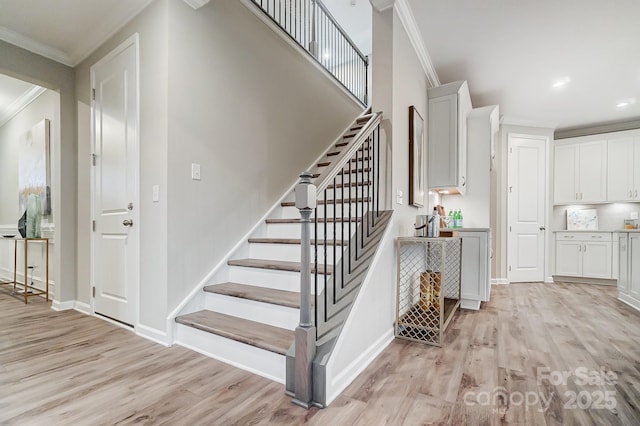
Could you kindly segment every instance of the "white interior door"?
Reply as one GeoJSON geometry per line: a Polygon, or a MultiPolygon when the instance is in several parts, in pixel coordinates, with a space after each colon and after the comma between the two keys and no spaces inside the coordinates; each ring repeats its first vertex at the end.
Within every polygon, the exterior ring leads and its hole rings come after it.
{"type": "Polygon", "coordinates": [[[94,312],[131,326],[137,322],[138,308],[139,264],[138,177],[139,173],[138,112],[139,99],[138,90],[138,56],[136,35],[125,42],[91,68],[92,86],[94,91],[93,110],[94,167],[92,196],[94,224],[92,265],[94,289],[94,312]]]}
{"type": "Polygon", "coordinates": [[[544,281],[545,237],[546,163],[546,138],[533,136],[517,136],[509,135],[508,140],[508,247],[508,277],[510,282],[535,282],[544,281]]]}

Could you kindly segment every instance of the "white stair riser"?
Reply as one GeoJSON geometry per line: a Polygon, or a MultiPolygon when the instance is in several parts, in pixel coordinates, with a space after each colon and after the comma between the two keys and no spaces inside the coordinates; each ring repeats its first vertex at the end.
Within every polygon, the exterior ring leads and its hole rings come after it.
{"type": "Polygon", "coordinates": [[[275,353],[258,348],[184,325],[177,323],[177,334],[176,343],[180,345],[236,367],[284,384],[286,371],[286,356],[275,353]]]}
{"type": "MultiPolygon", "coordinates": [[[[298,244],[272,244],[252,243],[250,246],[250,258],[258,259],[275,260],[292,261],[299,262],[301,258],[301,246],[298,244]]],[[[327,251],[327,257],[329,262],[333,262],[334,252],[333,246],[329,244],[327,251]]],[[[318,255],[324,260],[325,252],[323,244],[318,248],[318,255]]],[[[342,246],[336,246],[337,252],[336,260],[340,259],[343,248],[342,246]]],[[[312,251],[311,255],[313,260],[314,255],[312,246],[312,251]]]]}
{"type": "MultiPolygon", "coordinates": [[[[253,285],[261,287],[288,291],[299,292],[300,288],[300,272],[294,272],[273,270],[258,268],[254,268],[231,266],[229,269],[229,281],[234,282],[253,285]]],[[[311,292],[315,293],[313,274],[311,277],[311,292]]],[[[322,285],[318,291],[322,291],[322,285]]],[[[323,284],[323,279],[319,281],[323,284]]],[[[318,276],[323,278],[323,275],[318,276]]]]}
{"type": "MultiPolygon", "coordinates": [[[[292,238],[299,239],[301,233],[300,229],[301,225],[298,223],[278,223],[274,224],[267,224],[266,233],[266,238],[292,238]]],[[[338,222],[335,231],[336,239],[340,239],[349,240],[348,236],[354,234],[360,222],[350,222],[350,233],[349,230],[349,222],[338,222]]],[[[311,223],[310,228],[311,239],[324,239],[325,235],[325,223],[318,223],[317,232],[313,223],[311,223]]],[[[329,221],[326,225],[326,235],[328,240],[333,240],[334,234],[334,223],[329,221]]]]}
{"type": "MultiPolygon", "coordinates": [[[[348,203],[344,204],[344,215],[343,212],[343,206],[339,201],[335,206],[335,215],[334,212],[334,204],[327,204],[326,213],[325,210],[324,205],[318,205],[317,214],[319,218],[328,217],[328,218],[339,217],[337,218],[347,217],[351,214],[351,217],[356,217],[356,206],[357,208],[357,216],[362,217],[362,205],[355,203],[348,203]],[[349,209],[349,205],[351,209],[351,213],[349,209]]],[[[281,217],[284,218],[299,218],[299,211],[294,207],[288,206],[290,207],[283,207],[281,217]]],[[[365,206],[365,212],[368,211],[369,206],[365,206]]]]}
{"type": "Polygon", "coordinates": [[[207,292],[205,294],[205,309],[216,312],[238,317],[256,322],[262,323],[285,329],[294,330],[299,322],[299,309],[298,309],[240,298],[207,292]]]}

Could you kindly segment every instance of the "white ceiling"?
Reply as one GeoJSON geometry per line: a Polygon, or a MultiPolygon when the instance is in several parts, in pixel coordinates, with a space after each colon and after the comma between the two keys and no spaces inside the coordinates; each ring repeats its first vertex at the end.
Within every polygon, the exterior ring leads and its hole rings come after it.
{"type": "Polygon", "coordinates": [[[147,6],[151,0],[0,0],[0,39],[4,40],[67,65],[76,66],[109,37],[147,6]]]}
{"type": "MultiPolygon", "coordinates": [[[[468,79],[474,106],[498,104],[504,116],[511,121],[529,122],[566,128],[640,118],[640,0],[408,0],[439,78],[444,83],[461,79],[468,79]],[[571,82],[560,88],[551,87],[555,80],[569,76],[571,82]],[[623,109],[615,106],[630,99],[636,101],[623,109]]],[[[0,0],[0,38],[70,66],[77,65],[105,40],[149,4],[150,0],[0,0]]],[[[323,0],[365,54],[370,53],[370,8],[368,0],[338,0],[323,0]]]]}
{"type": "Polygon", "coordinates": [[[474,106],[498,104],[505,118],[516,121],[556,125],[559,129],[640,118],[640,0],[408,0],[441,83],[464,79],[468,80],[474,106]],[[555,80],[568,76],[571,81],[563,87],[553,88],[555,80]],[[632,97],[636,103],[620,109],[616,105],[632,97]]]}

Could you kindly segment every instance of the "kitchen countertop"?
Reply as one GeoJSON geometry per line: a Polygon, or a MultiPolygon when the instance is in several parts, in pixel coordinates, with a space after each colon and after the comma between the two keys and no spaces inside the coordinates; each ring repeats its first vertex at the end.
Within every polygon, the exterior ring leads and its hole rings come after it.
{"type": "Polygon", "coordinates": [[[599,232],[604,233],[636,233],[640,232],[640,229],[623,229],[601,230],[569,230],[563,229],[565,230],[554,230],[551,232],[556,233],[561,232],[584,233],[595,233],[599,232]]]}
{"type": "Polygon", "coordinates": [[[463,232],[477,232],[490,231],[490,228],[440,228],[440,232],[446,231],[463,232]]]}

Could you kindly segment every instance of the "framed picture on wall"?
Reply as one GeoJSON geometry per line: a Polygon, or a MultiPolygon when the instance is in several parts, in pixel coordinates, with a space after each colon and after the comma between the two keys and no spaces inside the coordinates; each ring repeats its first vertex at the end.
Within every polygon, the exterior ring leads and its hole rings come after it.
{"type": "Polygon", "coordinates": [[[418,207],[424,207],[426,174],[426,151],[424,129],[424,120],[414,106],[410,106],[409,109],[409,204],[418,207]]]}

